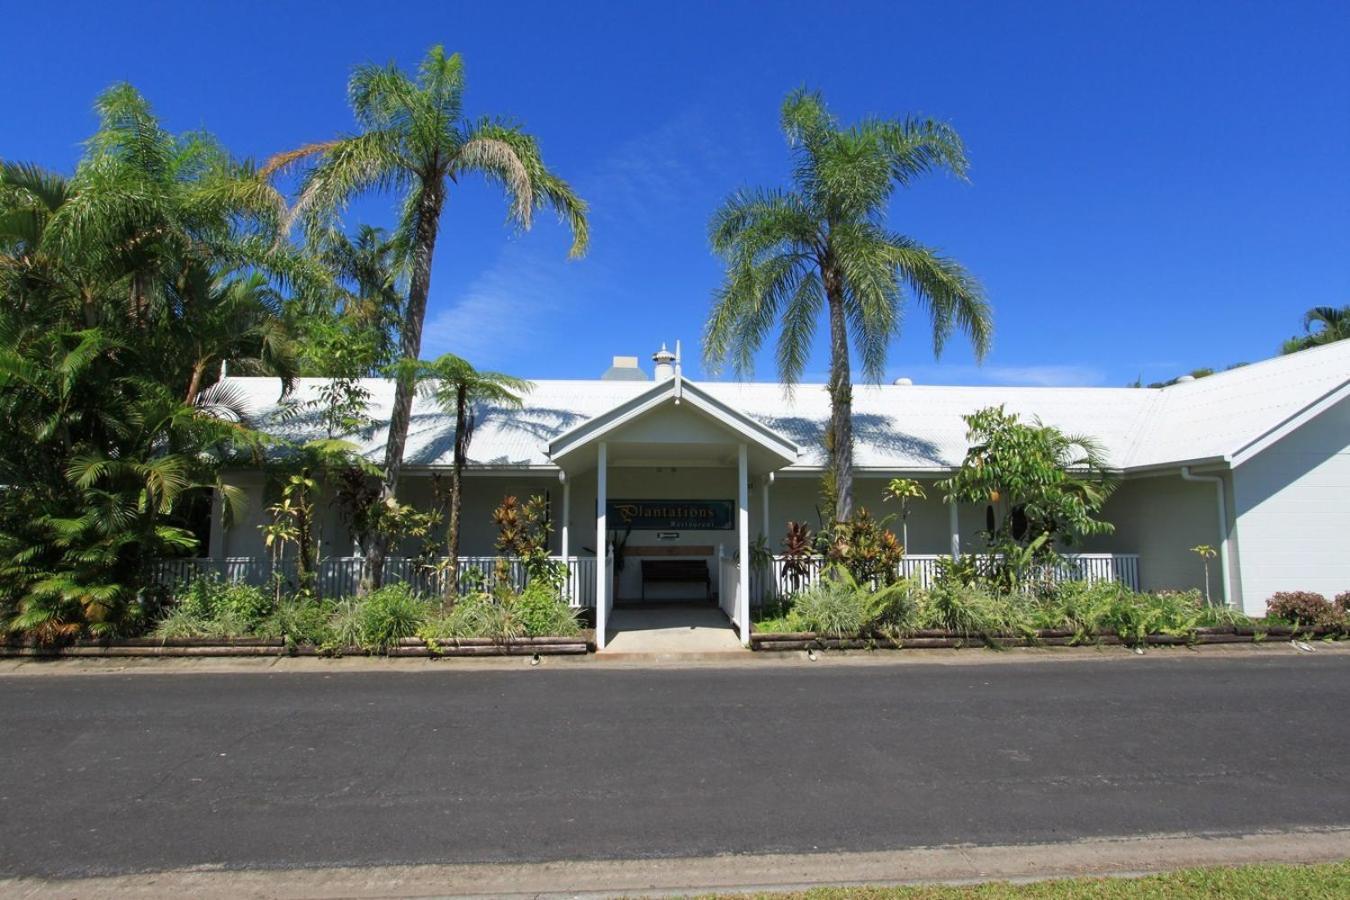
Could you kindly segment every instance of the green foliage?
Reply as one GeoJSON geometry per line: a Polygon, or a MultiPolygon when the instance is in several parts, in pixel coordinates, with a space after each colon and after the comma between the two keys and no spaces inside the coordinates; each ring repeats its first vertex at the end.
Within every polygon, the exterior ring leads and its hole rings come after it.
{"type": "Polygon", "coordinates": [[[784,99],[781,124],[792,155],[791,188],[741,190],[729,197],[712,217],[709,227],[712,248],[725,262],[726,273],[705,327],[702,349],[710,372],[727,363],[747,375],[764,340],[777,329],[776,363],[782,382],[796,384],[808,359],[820,319],[828,319],[831,362],[830,391],[832,412],[826,443],[832,492],[826,503],[832,518],[847,520],[852,515],[852,387],[850,343],[861,360],[866,378],[878,382],[883,375],[888,350],[900,332],[906,292],[930,314],[935,355],[955,330],[968,335],[980,357],[990,344],[991,314],[978,282],[960,265],[938,251],[888,230],[883,222],[895,192],[926,173],[946,170],[963,177],[968,166],[962,140],[949,125],[929,119],[866,119],[851,127],[840,126],[819,94],[799,89],[784,99]]]}
{"type": "Polygon", "coordinates": [[[789,583],[789,591],[794,594],[809,582],[814,563],[814,548],[815,540],[805,522],[790,521],[782,543],[783,557],[783,572],[789,583]]]}
{"type": "Polygon", "coordinates": [[[463,596],[446,612],[429,620],[418,634],[430,641],[464,638],[488,638],[502,642],[516,639],[526,634],[525,626],[518,619],[511,605],[488,593],[476,593],[463,596]]]}
{"type": "Polygon", "coordinates": [[[896,634],[905,632],[913,626],[918,611],[912,587],[906,582],[890,583],[876,591],[854,578],[847,569],[840,566],[829,566],[817,583],[795,595],[791,600],[783,625],[788,631],[807,631],[831,637],[868,636],[877,633],[896,634]]]}
{"type": "Polygon", "coordinates": [[[945,630],[962,636],[979,637],[996,644],[1000,636],[1025,634],[1033,628],[1029,606],[1021,596],[998,593],[986,584],[979,583],[968,585],[955,580],[940,581],[928,590],[921,593],[918,602],[920,627],[945,630]]]}
{"type": "Polygon", "coordinates": [[[892,583],[898,575],[898,567],[905,551],[894,534],[885,527],[891,518],[876,521],[865,508],[860,508],[850,519],[835,522],[820,534],[817,539],[823,546],[825,557],[830,563],[844,567],[857,582],[884,585],[892,583]]]}
{"type": "Polygon", "coordinates": [[[359,624],[360,646],[365,650],[384,652],[403,638],[416,636],[421,628],[428,620],[432,612],[431,605],[424,599],[415,594],[408,585],[401,583],[383,585],[361,598],[357,620],[359,624]]]}
{"type": "MultiPolygon", "coordinates": [[[[398,255],[396,265],[408,271],[408,293],[402,311],[400,348],[392,368],[397,380],[383,466],[382,499],[395,498],[419,367],[417,360],[442,212],[451,189],[473,173],[503,189],[509,201],[508,219],[523,229],[530,228],[536,208],[552,208],[573,232],[572,256],[581,256],[589,242],[585,205],[568,184],[546,168],[536,140],[514,124],[491,118],[465,117],[463,59],[437,45],[429,50],[412,78],[394,65],[358,65],[350,78],[347,94],[360,131],[331,141],[316,142],[272,158],[262,170],[269,175],[305,162],[313,162],[303,174],[290,218],[302,224],[313,245],[337,230],[337,217],[357,196],[376,190],[400,193],[402,213],[391,242],[398,255]]],[[[377,583],[391,537],[377,532],[367,548],[368,578],[377,583]]]]}
{"type": "Polygon", "coordinates": [[[1281,347],[1281,354],[1288,354],[1350,338],[1350,305],[1337,308],[1326,306],[1309,309],[1304,318],[1304,334],[1286,340],[1281,347]]]}
{"type": "Polygon", "coordinates": [[[204,132],[174,135],[163,129],[145,99],[128,85],[116,85],[98,98],[99,125],[73,175],[64,177],[25,163],[0,162],[0,411],[9,438],[0,449],[0,591],[7,627],[50,641],[78,634],[131,634],[147,621],[141,582],[151,560],[195,550],[194,526],[223,461],[261,446],[231,389],[215,382],[221,360],[241,371],[279,375],[288,382],[296,368],[279,284],[298,291],[314,285],[297,253],[278,239],[282,198],[204,132]]]}
{"type": "Polygon", "coordinates": [[[1038,421],[1027,424],[1000,406],[986,408],[963,417],[967,424],[970,446],[959,472],[938,484],[948,503],[957,501],[991,506],[995,513],[995,525],[985,536],[992,553],[1003,558],[997,575],[1007,590],[1018,587],[1032,563],[1053,561],[1058,544],[1071,544],[1084,535],[1111,533],[1113,525],[1095,518],[1114,489],[1114,480],[1108,475],[1100,448],[1090,437],[1068,434],[1038,421]]]}
{"type": "Polygon", "coordinates": [[[155,626],[155,636],[163,638],[194,637],[234,637],[251,635],[266,630],[262,625],[277,612],[277,604],[267,592],[255,586],[223,580],[217,576],[203,576],[195,579],[177,591],[169,611],[155,626]]]}
{"type": "Polygon", "coordinates": [[[522,592],[509,601],[510,611],[526,635],[531,637],[548,636],[572,636],[581,632],[577,617],[577,611],[570,608],[554,586],[542,580],[529,582],[522,592]]]}

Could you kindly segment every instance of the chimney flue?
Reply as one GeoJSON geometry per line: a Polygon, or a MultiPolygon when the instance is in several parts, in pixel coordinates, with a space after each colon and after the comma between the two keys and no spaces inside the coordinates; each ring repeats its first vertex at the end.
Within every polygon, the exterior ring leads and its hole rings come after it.
{"type": "Polygon", "coordinates": [[[656,381],[663,381],[674,377],[675,373],[676,355],[668,350],[664,342],[660,350],[652,356],[654,367],[654,377],[656,381]]]}

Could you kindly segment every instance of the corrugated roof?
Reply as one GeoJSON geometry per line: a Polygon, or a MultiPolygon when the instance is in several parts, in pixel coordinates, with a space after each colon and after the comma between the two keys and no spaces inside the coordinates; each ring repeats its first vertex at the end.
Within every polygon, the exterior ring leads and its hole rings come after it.
{"type": "MultiPolygon", "coordinates": [[[[1112,466],[1125,470],[1229,457],[1332,393],[1350,387],[1350,341],[1343,341],[1160,389],[1137,388],[858,385],[854,391],[855,459],[858,468],[896,470],[948,469],[959,465],[967,449],[962,414],[1002,403],[1008,410],[1100,441],[1112,466]]],[[[470,463],[479,466],[549,466],[548,441],[652,387],[652,383],[591,380],[542,380],[527,396],[524,410],[482,407],[470,449],[470,463]]],[[[698,386],[717,399],[774,429],[803,449],[795,467],[817,467],[823,464],[821,438],[829,416],[829,400],[823,385],[799,385],[788,395],[778,383],[698,382],[698,386]]],[[[281,416],[279,381],[269,378],[231,377],[226,380],[244,399],[251,416],[266,432],[296,440],[322,436],[321,423],[313,410],[281,416]]],[[[405,458],[410,467],[436,467],[451,464],[454,420],[420,396],[415,402],[405,458]]],[[[377,421],[388,416],[393,394],[393,382],[370,378],[362,382],[371,395],[370,413],[377,421]]],[[[354,438],[368,459],[381,460],[387,427],[380,426],[354,438]]],[[[315,398],[320,379],[301,379],[290,398],[302,404],[315,398]]]]}

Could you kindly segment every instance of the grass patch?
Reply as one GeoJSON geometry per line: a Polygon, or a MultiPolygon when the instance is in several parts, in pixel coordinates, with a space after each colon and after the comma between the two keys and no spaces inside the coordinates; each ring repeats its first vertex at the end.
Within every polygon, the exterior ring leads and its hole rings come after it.
{"type": "Polygon", "coordinates": [[[1156,900],[1216,900],[1272,898],[1299,898],[1303,900],[1328,900],[1350,896],[1350,862],[1317,865],[1264,865],[1200,868],[1135,878],[1100,878],[1052,880],[1023,884],[1001,882],[954,886],[911,886],[880,888],[821,888],[799,893],[739,894],[735,897],[784,898],[808,898],[812,900],[990,900],[1156,900]]]}

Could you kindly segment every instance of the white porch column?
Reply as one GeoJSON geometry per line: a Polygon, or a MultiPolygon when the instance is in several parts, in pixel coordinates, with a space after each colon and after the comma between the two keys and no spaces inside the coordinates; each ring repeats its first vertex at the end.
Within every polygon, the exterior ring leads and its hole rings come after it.
{"type": "Polygon", "coordinates": [[[958,506],[954,501],[949,504],[950,538],[950,546],[951,556],[955,559],[961,556],[960,546],[959,521],[958,506]]]}
{"type": "Polygon", "coordinates": [[[601,441],[598,445],[596,512],[596,641],[597,649],[604,649],[606,642],[607,616],[608,608],[607,592],[610,587],[607,583],[607,524],[606,520],[607,502],[607,442],[601,441]]]}
{"type": "Polygon", "coordinates": [[[749,526],[748,493],[748,459],[746,443],[740,443],[738,450],[738,551],[739,555],[738,576],[738,615],[740,622],[742,644],[748,647],[750,643],[750,606],[749,589],[750,559],[748,530],[749,526]]]}
{"type": "Polygon", "coordinates": [[[560,479],[562,483],[562,522],[560,534],[560,550],[564,563],[570,557],[570,482],[566,478],[565,473],[560,473],[560,479]]]}
{"type": "Polygon", "coordinates": [[[570,482],[566,477],[566,472],[559,471],[559,478],[562,483],[562,523],[560,533],[560,553],[566,574],[567,598],[570,605],[575,605],[579,587],[576,581],[576,573],[570,565],[570,482]]]}
{"type": "Polygon", "coordinates": [[[773,537],[771,532],[770,515],[770,498],[769,491],[774,479],[774,473],[771,472],[766,475],[762,490],[763,520],[763,534],[767,543],[767,546],[771,549],[773,545],[773,537]]]}
{"type": "Polygon", "coordinates": [[[214,490],[212,494],[210,528],[208,543],[208,556],[213,559],[222,559],[225,555],[224,547],[225,529],[224,504],[223,496],[220,490],[214,490]]]}

